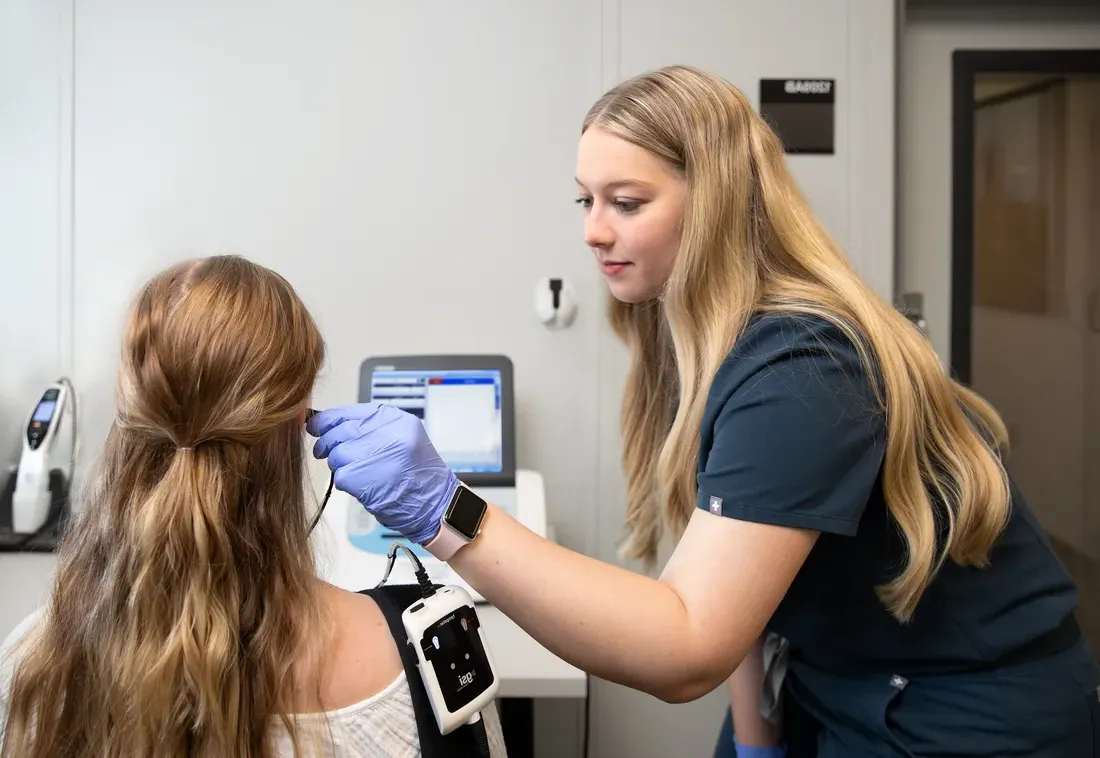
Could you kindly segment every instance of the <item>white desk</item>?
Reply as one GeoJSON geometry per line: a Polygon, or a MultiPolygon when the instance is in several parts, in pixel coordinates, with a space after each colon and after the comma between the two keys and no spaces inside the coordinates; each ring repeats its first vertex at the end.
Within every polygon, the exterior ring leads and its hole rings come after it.
{"type": "MultiPolygon", "coordinates": [[[[503,698],[584,698],[586,693],[585,674],[548,651],[494,607],[479,604],[478,612],[487,636],[501,680],[499,696],[503,698]]],[[[51,554],[14,553],[0,555],[0,640],[6,637],[23,618],[44,602],[49,592],[57,556],[51,554]]]]}
{"type": "Polygon", "coordinates": [[[584,698],[586,694],[586,676],[584,672],[565,662],[538,643],[494,606],[477,605],[478,616],[482,623],[501,679],[499,698],[584,698]]]}

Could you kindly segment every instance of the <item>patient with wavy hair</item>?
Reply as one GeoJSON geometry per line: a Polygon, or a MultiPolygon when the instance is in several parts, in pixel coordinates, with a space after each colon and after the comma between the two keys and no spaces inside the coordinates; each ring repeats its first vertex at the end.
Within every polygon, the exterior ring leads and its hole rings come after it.
{"type": "MultiPolygon", "coordinates": [[[[317,578],[307,527],[315,504],[307,495],[305,413],[326,351],[316,324],[288,282],[272,271],[235,256],[193,260],[164,271],[145,286],[134,303],[124,335],[116,410],[95,479],[61,548],[49,603],[13,631],[0,661],[1,758],[134,757],[419,756],[420,746],[410,690],[396,645],[380,609],[371,598],[335,588],[317,578]]],[[[484,716],[493,757],[505,755],[498,718],[491,707],[484,716]]]]}

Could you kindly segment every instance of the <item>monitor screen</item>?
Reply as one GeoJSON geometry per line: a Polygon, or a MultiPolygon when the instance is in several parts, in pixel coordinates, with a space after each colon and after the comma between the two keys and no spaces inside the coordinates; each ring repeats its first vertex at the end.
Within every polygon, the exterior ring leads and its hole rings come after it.
{"type": "Polygon", "coordinates": [[[448,466],[457,473],[498,473],[503,471],[503,430],[501,401],[502,383],[501,371],[492,369],[412,370],[396,370],[376,369],[371,376],[370,401],[391,404],[419,417],[423,423],[430,439],[448,466]]]}

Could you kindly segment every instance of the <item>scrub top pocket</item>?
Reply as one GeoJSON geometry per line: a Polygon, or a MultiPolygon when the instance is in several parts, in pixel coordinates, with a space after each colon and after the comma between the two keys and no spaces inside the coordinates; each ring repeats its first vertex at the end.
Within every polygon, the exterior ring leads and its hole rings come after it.
{"type": "Polygon", "coordinates": [[[823,725],[818,742],[818,758],[913,758],[913,754],[898,731],[896,716],[903,709],[908,709],[907,699],[910,682],[903,676],[895,674],[847,677],[793,663],[787,681],[792,695],[805,710],[823,725]]]}

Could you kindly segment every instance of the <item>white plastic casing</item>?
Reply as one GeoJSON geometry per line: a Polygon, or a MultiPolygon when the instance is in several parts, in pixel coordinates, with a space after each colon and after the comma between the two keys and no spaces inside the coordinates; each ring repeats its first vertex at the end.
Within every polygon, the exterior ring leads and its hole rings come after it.
{"type": "Polygon", "coordinates": [[[50,457],[69,398],[67,388],[61,384],[53,384],[48,387],[28,415],[23,431],[23,449],[16,476],[16,484],[12,499],[12,528],[16,534],[29,534],[39,529],[46,521],[51,503],[51,494],[49,487],[50,457]],[[46,397],[46,392],[56,392],[54,408],[48,422],[35,420],[35,412],[46,397]],[[44,424],[44,432],[40,431],[44,424]],[[32,425],[37,425],[33,431],[32,425]]]}
{"type": "Polygon", "coordinates": [[[476,616],[476,610],[470,595],[460,587],[446,586],[439,589],[429,598],[412,604],[401,615],[408,637],[408,642],[417,655],[419,668],[440,732],[445,735],[464,725],[493,701],[499,688],[499,679],[485,635],[483,626],[479,622],[477,630],[488,667],[492,674],[492,683],[471,701],[453,712],[448,707],[433,664],[428,660],[420,642],[429,628],[452,613],[466,607],[476,616]]]}
{"type": "Polygon", "coordinates": [[[571,326],[577,314],[578,304],[573,286],[568,280],[544,278],[537,283],[535,294],[535,310],[538,320],[552,329],[561,329],[571,326]],[[558,307],[555,309],[554,296],[554,288],[551,281],[556,281],[558,285],[558,307]]]}

